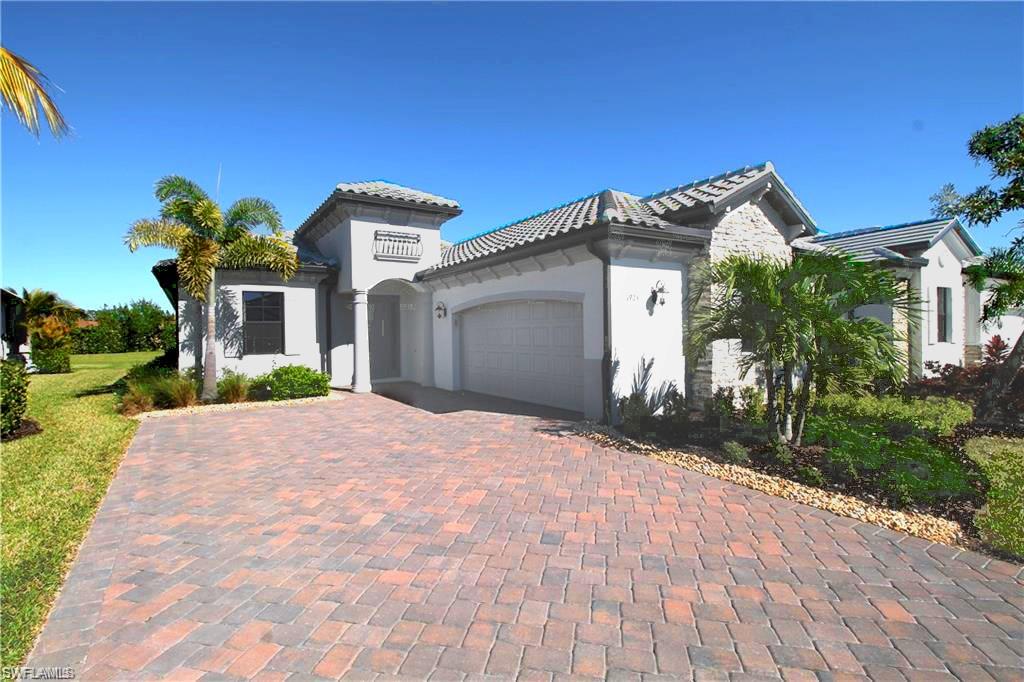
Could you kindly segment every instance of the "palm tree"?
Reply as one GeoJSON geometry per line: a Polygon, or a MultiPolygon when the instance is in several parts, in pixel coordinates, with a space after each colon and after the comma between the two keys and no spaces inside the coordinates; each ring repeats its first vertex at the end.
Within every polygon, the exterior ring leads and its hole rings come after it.
{"type": "Polygon", "coordinates": [[[162,205],[159,218],[137,220],[124,239],[131,252],[143,246],[160,246],[177,251],[177,268],[180,286],[197,301],[206,302],[206,342],[201,399],[210,401],[216,397],[216,297],[215,274],[217,268],[230,269],[269,268],[288,281],[295,273],[298,266],[296,248],[283,237],[281,217],[272,203],[257,197],[242,198],[233,203],[225,212],[195,183],[181,176],[166,176],[156,183],[155,196],[162,205]],[[270,234],[258,234],[253,231],[261,227],[268,229],[270,234]]]}
{"type": "Polygon", "coordinates": [[[770,424],[777,437],[799,445],[814,386],[821,394],[839,391],[863,392],[880,377],[897,384],[906,376],[906,359],[896,343],[897,334],[891,327],[873,318],[853,318],[852,312],[860,306],[875,303],[886,304],[910,314],[913,302],[904,285],[888,272],[869,263],[861,263],[841,254],[798,254],[791,262],[734,255],[704,266],[698,274],[690,300],[693,321],[689,340],[691,353],[699,358],[715,340],[742,339],[750,350],[741,357],[740,367],[744,372],[757,365],[764,371],[770,424]]]}
{"type": "Polygon", "coordinates": [[[69,128],[48,90],[52,85],[48,78],[28,61],[5,48],[0,47],[0,96],[4,108],[12,111],[22,124],[38,137],[40,130],[40,110],[46,119],[52,134],[58,138],[68,133],[69,128]]]}
{"type": "Polygon", "coordinates": [[[24,326],[30,334],[38,330],[46,318],[54,317],[63,323],[67,324],[84,315],[83,311],[54,292],[36,288],[32,290],[22,289],[24,326]]]}

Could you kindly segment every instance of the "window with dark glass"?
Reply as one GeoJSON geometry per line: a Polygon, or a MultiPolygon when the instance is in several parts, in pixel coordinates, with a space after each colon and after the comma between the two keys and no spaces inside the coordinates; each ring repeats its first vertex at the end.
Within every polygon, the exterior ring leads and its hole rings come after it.
{"type": "Polygon", "coordinates": [[[284,352],[283,292],[265,292],[243,291],[244,314],[243,325],[244,346],[243,354],[272,354],[284,352]]]}
{"type": "Polygon", "coordinates": [[[947,287],[937,287],[937,342],[949,342],[952,336],[951,293],[951,289],[947,287]]]}

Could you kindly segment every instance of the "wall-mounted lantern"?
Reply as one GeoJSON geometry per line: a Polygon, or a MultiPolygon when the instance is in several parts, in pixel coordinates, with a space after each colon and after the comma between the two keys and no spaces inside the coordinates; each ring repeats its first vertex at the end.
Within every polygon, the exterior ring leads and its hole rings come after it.
{"type": "Polygon", "coordinates": [[[665,295],[667,292],[664,283],[660,280],[652,287],[650,295],[646,302],[646,307],[649,315],[653,315],[656,304],[657,305],[665,306],[665,295]]]}
{"type": "Polygon", "coordinates": [[[437,319],[444,319],[448,313],[446,305],[442,302],[439,302],[435,307],[434,311],[437,319]]]}

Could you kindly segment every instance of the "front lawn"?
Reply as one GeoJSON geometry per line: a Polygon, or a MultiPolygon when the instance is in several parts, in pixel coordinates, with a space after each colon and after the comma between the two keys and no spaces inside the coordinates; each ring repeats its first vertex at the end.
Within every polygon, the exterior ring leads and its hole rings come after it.
{"type": "Polygon", "coordinates": [[[105,389],[134,365],[148,361],[158,354],[151,351],[119,354],[73,355],[71,374],[33,375],[30,384],[27,416],[39,422],[44,432],[3,444],[3,466],[0,475],[2,510],[0,565],[0,619],[4,625],[0,634],[0,665],[15,666],[22,662],[45,618],[125,450],[136,429],[138,423],[115,412],[115,395],[105,389]]]}

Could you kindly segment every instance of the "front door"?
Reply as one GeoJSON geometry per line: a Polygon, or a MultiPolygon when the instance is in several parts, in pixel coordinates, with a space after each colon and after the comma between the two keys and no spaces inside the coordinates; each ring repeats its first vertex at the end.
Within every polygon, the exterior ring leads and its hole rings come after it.
{"type": "Polygon", "coordinates": [[[400,297],[396,295],[378,295],[370,294],[368,298],[368,309],[370,364],[371,381],[389,378],[397,378],[401,376],[400,355],[400,334],[399,323],[400,297]]]}

